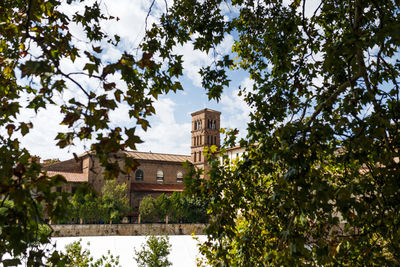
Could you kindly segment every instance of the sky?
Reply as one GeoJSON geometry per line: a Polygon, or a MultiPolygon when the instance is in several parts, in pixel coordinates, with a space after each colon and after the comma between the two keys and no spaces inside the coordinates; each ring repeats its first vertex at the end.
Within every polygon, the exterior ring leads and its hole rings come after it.
{"type": "MultiPolygon", "coordinates": [[[[188,44],[176,49],[183,54],[184,68],[182,83],[184,90],[159,97],[154,103],[156,114],[149,119],[151,127],[145,133],[142,129],[138,132],[144,143],[137,145],[138,151],[151,151],[157,153],[165,153],[190,155],[191,132],[191,113],[205,108],[221,111],[221,127],[239,129],[240,137],[245,137],[250,109],[237,93],[239,87],[252,86],[247,73],[238,71],[230,74],[231,84],[223,93],[220,101],[209,101],[205,91],[201,85],[201,78],[198,72],[201,67],[209,65],[212,61],[212,55],[199,52],[193,52],[192,46],[188,44]]],[[[60,113],[58,107],[49,105],[46,109],[42,109],[36,114],[29,110],[22,110],[19,118],[25,121],[30,121],[35,125],[29,134],[20,139],[21,143],[33,154],[45,159],[56,158],[63,160],[73,157],[72,153],[80,154],[90,149],[90,142],[75,142],[73,146],[61,149],[56,146],[55,138],[58,132],[68,131],[66,127],[59,125],[63,117],[60,113]]],[[[121,37],[121,41],[117,49],[106,49],[102,54],[102,59],[111,61],[118,58],[124,50],[130,52],[134,51],[144,36],[146,16],[152,1],[144,0],[108,0],[103,2],[103,9],[107,14],[119,17],[119,21],[103,24],[105,31],[111,34],[117,34],[121,37]]],[[[129,118],[126,105],[122,105],[119,109],[110,113],[110,119],[113,126],[126,127],[133,127],[134,122],[129,118]]],[[[148,27],[157,20],[165,6],[165,1],[156,1],[147,20],[148,27]]],[[[73,97],[77,98],[86,96],[77,90],[72,89],[54,97],[55,103],[62,103],[73,97]]],[[[232,35],[227,35],[218,50],[230,52],[233,41],[232,35]]],[[[65,68],[72,71],[83,67],[84,62],[78,59],[73,63],[63,62],[65,68]]],[[[77,4],[72,6],[64,7],[64,11],[70,14],[83,8],[77,4]]],[[[69,28],[77,39],[84,39],[82,29],[69,28]]],[[[89,80],[82,79],[82,83],[85,87],[94,89],[98,85],[89,80]]],[[[77,47],[88,45],[81,42],[77,43],[77,47]]]]}
{"type": "MultiPolygon", "coordinates": [[[[239,138],[245,138],[247,134],[247,125],[251,110],[242,97],[238,95],[239,87],[251,89],[252,83],[247,72],[241,71],[229,71],[228,76],[231,81],[229,87],[225,89],[219,101],[209,101],[205,90],[201,85],[200,68],[211,64],[213,60],[213,53],[207,54],[194,50],[190,43],[179,47],[176,52],[183,55],[184,67],[183,76],[181,80],[184,90],[160,96],[154,103],[156,114],[149,119],[151,127],[145,132],[141,130],[136,131],[144,142],[136,147],[139,151],[190,155],[191,133],[191,113],[206,108],[214,109],[221,112],[221,128],[239,129],[239,138]]],[[[117,48],[104,49],[101,55],[103,62],[115,62],[124,50],[134,54],[144,35],[146,28],[157,22],[165,8],[165,3],[172,6],[172,0],[156,0],[151,9],[151,13],[147,16],[152,1],[146,0],[103,0],[101,6],[105,14],[119,17],[118,21],[107,22],[102,24],[103,30],[111,35],[118,34],[121,40],[117,48]]],[[[46,109],[40,110],[37,114],[30,110],[25,109],[21,111],[18,119],[34,123],[34,128],[24,137],[19,136],[22,146],[27,148],[31,154],[38,156],[42,159],[56,159],[65,160],[73,157],[73,153],[80,154],[90,149],[91,141],[81,142],[75,140],[74,145],[63,149],[57,147],[55,138],[58,132],[67,132],[67,127],[59,125],[63,118],[58,107],[49,105],[46,109]]],[[[125,104],[109,114],[112,127],[134,127],[134,121],[128,117],[128,106],[125,104]]],[[[67,81],[68,90],[59,95],[55,95],[53,100],[60,105],[72,98],[85,99],[85,95],[72,84],[67,81]]],[[[87,49],[93,45],[84,41],[85,35],[82,29],[70,25],[69,29],[76,41],[75,45],[79,48],[87,49]]],[[[62,68],[71,72],[81,70],[86,62],[78,58],[75,62],[67,61],[61,61],[62,68]]],[[[231,48],[234,41],[234,36],[227,34],[216,51],[231,53],[231,48]]],[[[70,15],[83,10],[82,4],[77,1],[70,5],[61,6],[62,11],[70,15]]],[[[79,82],[86,88],[93,91],[100,87],[97,81],[83,78],[79,82]]],[[[238,11],[228,6],[223,2],[222,7],[226,18],[236,16],[238,11]]],[[[319,1],[307,1],[306,16],[310,16],[318,6],[319,1]]],[[[118,87],[123,89],[124,85],[116,76],[114,81],[118,87]]],[[[96,0],[86,0],[83,5],[89,5],[96,0]]],[[[284,0],[285,5],[289,4],[290,0],[284,0]]],[[[25,101],[31,96],[22,96],[25,101]]]]}

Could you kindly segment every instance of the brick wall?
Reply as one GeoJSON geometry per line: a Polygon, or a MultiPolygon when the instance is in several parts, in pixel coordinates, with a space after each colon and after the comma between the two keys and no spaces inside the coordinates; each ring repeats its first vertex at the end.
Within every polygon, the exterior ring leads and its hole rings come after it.
{"type": "Polygon", "coordinates": [[[110,236],[114,235],[127,236],[160,235],[189,235],[193,234],[198,235],[204,235],[205,224],[86,224],[82,225],[76,224],[71,224],[67,225],[51,225],[54,231],[52,235],[54,237],[88,236],[110,236]]]}

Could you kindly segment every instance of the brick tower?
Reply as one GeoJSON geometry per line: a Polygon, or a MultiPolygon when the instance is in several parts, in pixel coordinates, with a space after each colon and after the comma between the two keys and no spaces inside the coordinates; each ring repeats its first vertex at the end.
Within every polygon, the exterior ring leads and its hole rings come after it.
{"type": "Polygon", "coordinates": [[[203,169],[207,172],[208,168],[207,162],[204,156],[204,152],[203,151],[205,146],[210,146],[214,145],[220,148],[220,135],[219,131],[220,127],[220,112],[205,108],[205,109],[195,112],[191,114],[192,118],[192,130],[191,132],[192,136],[191,155],[192,163],[197,167],[203,169]]]}

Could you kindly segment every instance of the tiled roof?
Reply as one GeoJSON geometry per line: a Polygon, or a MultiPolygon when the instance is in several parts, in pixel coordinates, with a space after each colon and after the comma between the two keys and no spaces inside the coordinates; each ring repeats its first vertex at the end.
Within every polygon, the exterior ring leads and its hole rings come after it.
{"type": "Polygon", "coordinates": [[[155,192],[173,192],[177,191],[181,192],[183,191],[185,187],[184,185],[174,184],[160,184],[140,183],[132,183],[131,186],[131,191],[136,191],[155,192]]]}
{"type": "Polygon", "coordinates": [[[73,159],[68,160],[55,163],[50,165],[44,166],[43,167],[44,170],[58,172],[67,172],[78,173],[82,172],[81,161],[76,161],[73,157],[73,159]]]}
{"type": "Polygon", "coordinates": [[[47,171],[47,175],[51,177],[51,176],[60,175],[64,176],[68,183],[69,182],[88,182],[88,177],[83,174],[84,173],[66,172],[62,172],[56,171],[58,172],[52,171],[47,171]]]}
{"type": "Polygon", "coordinates": [[[181,163],[186,161],[190,161],[190,156],[186,155],[163,154],[161,153],[144,152],[132,151],[126,151],[124,152],[128,157],[132,157],[136,159],[143,160],[154,160],[172,162],[177,162],[181,163]]]}
{"type": "Polygon", "coordinates": [[[191,117],[192,116],[205,112],[209,112],[221,114],[221,112],[207,108],[191,113],[191,117]]]}

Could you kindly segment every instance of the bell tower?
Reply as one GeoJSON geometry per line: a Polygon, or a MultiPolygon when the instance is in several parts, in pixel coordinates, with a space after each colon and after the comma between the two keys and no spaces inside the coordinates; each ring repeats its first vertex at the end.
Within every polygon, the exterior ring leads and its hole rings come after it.
{"type": "Polygon", "coordinates": [[[220,148],[220,135],[219,131],[220,127],[220,112],[205,108],[205,109],[195,112],[191,114],[192,118],[192,127],[191,158],[193,165],[199,168],[203,169],[207,172],[208,167],[207,162],[204,156],[204,147],[214,145],[220,148]]]}

